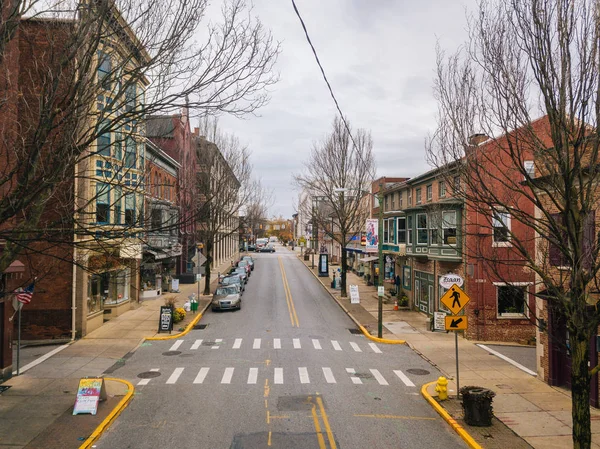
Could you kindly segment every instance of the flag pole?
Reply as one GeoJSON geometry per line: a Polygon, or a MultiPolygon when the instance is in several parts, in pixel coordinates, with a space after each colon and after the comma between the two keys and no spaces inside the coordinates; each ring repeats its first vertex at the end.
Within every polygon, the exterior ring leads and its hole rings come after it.
{"type": "Polygon", "coordinates": [[[18,330],[17,351],[17,376],[19,376],[20,372],[20,358],[21,336],[21,311],[22,307],[20,303],[19,305],[18,316],[18,330]]]}

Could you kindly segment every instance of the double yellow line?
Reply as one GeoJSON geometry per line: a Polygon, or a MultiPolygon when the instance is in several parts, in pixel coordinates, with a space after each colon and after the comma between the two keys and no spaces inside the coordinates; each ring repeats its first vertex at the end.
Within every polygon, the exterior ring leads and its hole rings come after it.
{"type": "Polygon", "coordinates": [[[282,259],[278,257],[280,268],[282,275],[283,284],[286,297],[286,300],[290,317],[290,322],[291,320],[292,327],[299,327],[299,323],[294,304],[290,290],[282,259]]]}
{"type": "Polygon", "coordinates": [[[316,404],[312,401],[312,397],[308,396],[308,400],[312,405],[312,411],[311,409],[314,424],[319,446],[320,449],[327,449],[323,433],[319,419],[319,412],[322,419],[325,430],[329,443],[329,449],[335,449],[337,448],[329,423],[327,415],[325,411],[322,399],[318,394],[315,399],[316,400],[316,404]]]}

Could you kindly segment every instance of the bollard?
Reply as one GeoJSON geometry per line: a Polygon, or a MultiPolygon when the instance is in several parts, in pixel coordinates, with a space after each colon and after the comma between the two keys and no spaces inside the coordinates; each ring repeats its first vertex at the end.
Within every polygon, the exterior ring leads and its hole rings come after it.
{"type": "Polygon", "coordinates": [[[435,386],[435,391],[438,392],[438,398],[440,401],[447,400],[448,398],[448,393],[447,389],[448,381],[444,376],[438,378],[436,388],[435,386]]]}

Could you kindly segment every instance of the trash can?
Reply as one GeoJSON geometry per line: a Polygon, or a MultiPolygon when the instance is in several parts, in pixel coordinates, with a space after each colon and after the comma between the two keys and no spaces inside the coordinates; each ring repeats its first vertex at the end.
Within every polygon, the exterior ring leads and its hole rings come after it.
{"type": "Polygon", "coordinates": [[[198,311],[198,301],[194,300],[192,301],[191,302],[191,311],[194,313],[198,311]]]}
{"type": "Polygon", "coordinates": [[[482,427],[487,427],[492,425],[493,410],[492,407],[492,401],[495,396],[495,392],[482,387],[472,386],[466,386],[459,389],[463,399],[462,406],[464,411],[465,421],[468,425],[482,427]]]}

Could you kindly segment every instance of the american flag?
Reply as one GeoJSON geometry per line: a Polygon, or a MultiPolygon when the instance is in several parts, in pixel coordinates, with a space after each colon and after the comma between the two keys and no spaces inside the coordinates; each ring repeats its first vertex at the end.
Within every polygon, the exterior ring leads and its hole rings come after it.
{"type": "Polygon", "coordinates": [[[16,299],[20,302],[24,304],[29,304],[31,301],[34,289],[34,283],[32,283],[22,291],[18,292],[16,292],[16,299]]]}

